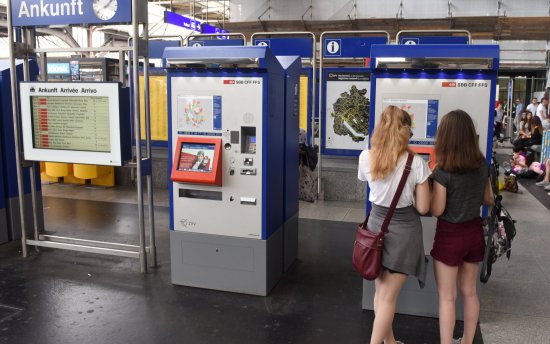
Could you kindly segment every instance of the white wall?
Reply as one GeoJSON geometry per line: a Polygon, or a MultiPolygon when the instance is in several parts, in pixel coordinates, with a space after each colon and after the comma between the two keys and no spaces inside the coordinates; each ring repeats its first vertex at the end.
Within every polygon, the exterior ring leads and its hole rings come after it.
{"type": "MultiPolygon", "coordinates": [[[[313,20],[343,20],[348,19],[348,14],[354,17],[353,9],[354,0],[231,0],[230,7],[230,21],[235,22],[256,21],[259,15],[269,7],[272,9],[262,16],[262,20],[299,20],[309,6],[313,5],[313,20]]],[[[453,17],[475,16],[491,16],[504,15],[514,17],[549,16],[550,4],[548,0],[501,0],[500,12],[498,6],[498,0],[451,0],[451,11],[453,17]]],[[[444,18],[448,17],[448,0],[402,0],[403,6],[402,14],[404,19],[415,19],[444,18]]],[[[395,18],[400,8],[401,0],[357,0],[357,19],[372,18],[395,18]]],[[[309,20],[310,16],[309,11],[304,19],[309,20]]]]}

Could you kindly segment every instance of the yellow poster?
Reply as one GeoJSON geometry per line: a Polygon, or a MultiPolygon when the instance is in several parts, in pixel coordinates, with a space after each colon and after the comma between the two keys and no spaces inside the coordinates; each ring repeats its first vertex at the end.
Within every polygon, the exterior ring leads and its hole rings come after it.
{"type": "MultiPolygon", "coordinates": [[[[150,104],[151,134],[151,139],[159,141],[168,141],[168,125],[167,102],[167,80],[166,76],[149,76],[149,83],[150,104]]],[[[139,76],[140,87],[140,106],[141,128],[141,135],[142,139],[145,139],[145,114],[144,87],[143,76],[139,76]]]]}
{"type": "Polygon", "coordinates": [[[309,93],[308,80],[308,76],[302,75],[300,78],[300,97],[299,120],[299,127],[307,132],[308,124],[307,126],[308,116],[308,101],[309,93]]]}

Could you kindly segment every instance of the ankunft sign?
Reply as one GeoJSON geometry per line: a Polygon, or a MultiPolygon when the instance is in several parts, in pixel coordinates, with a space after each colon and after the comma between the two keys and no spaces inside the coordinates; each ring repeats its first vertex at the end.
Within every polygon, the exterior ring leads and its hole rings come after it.
{"type": "Polygon", "coordinates": [[[103,24],[130,23],[132,20],[132,0],[11,0],[12,22],[13,26],[39,26],[60,25],[83,24],[93,24],[98,25],[103,24]]]}

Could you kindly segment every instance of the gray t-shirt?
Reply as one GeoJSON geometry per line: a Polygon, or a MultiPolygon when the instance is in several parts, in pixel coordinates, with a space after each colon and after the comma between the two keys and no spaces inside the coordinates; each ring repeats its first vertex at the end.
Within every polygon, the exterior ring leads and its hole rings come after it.
{"type": "Polygon", "coordinates": [[[488,168],[486,164],[482,164],[478,169],[464,174],[450,173],[444,171],[437,166],[433,172],[433,179],[446,188],[446,206],[444,212],[439,218],[452,223],[462,223],[480,216],[480,208],[483,202],[485,187],[488,180],[488,168]]]}

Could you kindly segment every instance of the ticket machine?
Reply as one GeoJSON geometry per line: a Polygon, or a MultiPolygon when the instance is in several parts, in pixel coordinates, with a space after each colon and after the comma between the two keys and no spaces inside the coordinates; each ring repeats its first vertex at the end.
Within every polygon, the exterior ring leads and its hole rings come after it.
{"type": "MultiPolygon", "coordinates": [[[[372,81],[371,96],[371,135],[379,120],[379,115],[387,105],[395,105],[405,110],[411,115],[413,135],[409,143],[410,147],[430,163],[430,168],[434,168],[435,161],[434,144],[438,125],[445,114],[456,109],[461,109],[467,112],[472,118],[476,128],[479,146],[489,163],[491,157],[493,124],[493,107],[497,82],[497,74],[499,62],[499,45],[476,45],[373,45],[371,52],[372,81]]],[[[429,259],[425,289],[420,289],[416,280],[410,277],[401,292],[397,307],[397,313],[438,317],[437,291],[433,274],[433,264],[429,253],[432,248],[436,222],[435,218],[424,216],[422,220],[425,252],[429,259]]],[[[364,280],[363,287],[363,309],[373,309],[374,284],[364,280]]],[[[462,308],[457,306],[457,318],[462,319],[462,308]]]]}
{"type": "MultiPolygon", "coordinates": [[[[3,163],[0,157],[0,244],[7,242],[9,239],[9,230],[7,224],[7,219],[5,196],[6,197],[4,190],[3,179],[4,181],[3,174],[3,163]]],[[[2,150],[2,143],[0,140],[0,153],[2,150]]],[[[1,153],[0,156],[1,158],[1,153]]]]}
{"type": "Polygon", "coordinates": [[[235,47],[166,48],[163,60],[168,74],[169,153],[171,162],[170,207],[171,264],[172,283],[176,284],[266,296],[279,279],[283,271],[284,231],[284,157],[285,71],[266,47],[235,47]]]}

